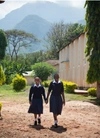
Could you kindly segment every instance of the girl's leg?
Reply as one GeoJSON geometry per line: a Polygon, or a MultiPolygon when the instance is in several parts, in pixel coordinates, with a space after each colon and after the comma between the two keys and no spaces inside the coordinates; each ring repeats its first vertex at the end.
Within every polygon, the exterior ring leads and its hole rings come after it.
{"type": "Polygon", "coordinates": [[[34,114],[34,120],[35,118],[34,122],[34,125],[37,125],[37,114],[34,114]]]}
{"type": "Polygon", "coordinates": [[[58,123],[57,114],[53,114],[54,122],[54,126],[57,127],[58,123]]]}
{"type": "Polygon", "coordinates": [[[34,114],[34,117],[36,121],[37,119],[37,114],[34,114]]]}
{"type": "Polygon", "coordinates": [[[41,114],[38,114],[38,118],[41,118],[41,114]]]}
{"type": "Polygon", "coordinates": [[[41,114],[38,114],[38,124],[41,124],[41,114]]]}

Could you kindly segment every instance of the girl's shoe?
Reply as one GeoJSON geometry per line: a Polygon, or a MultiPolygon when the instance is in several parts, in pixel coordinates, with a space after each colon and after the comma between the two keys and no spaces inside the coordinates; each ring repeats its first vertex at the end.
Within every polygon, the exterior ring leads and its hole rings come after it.
{"type": "Polygon", "coordinates": [[[37,121],[34,121],[34,125],[36,126],[37,125],[37,121]]]}
{"type": "Polygon", "coordinates": [[[54,127],[57,128],[58,126],[57,122],[56,124],[55,122],[54,127]]]}
{"type": "Polygon", "coordinates": [[[38,124],[41,124],[41,120],[42,119],[38,118],[38,124]]]}

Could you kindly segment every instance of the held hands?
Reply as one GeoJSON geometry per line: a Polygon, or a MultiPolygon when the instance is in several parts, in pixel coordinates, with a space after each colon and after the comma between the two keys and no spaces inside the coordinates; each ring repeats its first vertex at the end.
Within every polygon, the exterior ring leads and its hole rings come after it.
{"type": "Polygon", "coordinates": [[[32,103],[33,102],[29,102],[30,106],[32,103]]]}
{"type": "Polygon", "coordinates": [[[48,104],[48,100],[46,98],[45,103],[48,104]]]}

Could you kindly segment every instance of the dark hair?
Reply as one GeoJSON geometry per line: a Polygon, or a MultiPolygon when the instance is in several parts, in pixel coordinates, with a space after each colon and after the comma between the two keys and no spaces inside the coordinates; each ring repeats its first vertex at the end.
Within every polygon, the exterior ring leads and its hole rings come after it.
{"type": "Polygon", "coordinates": [[[54,78],[57,77],[59,78],[59,74],[57,72],[55,75],[54,73],[54,78]]]}

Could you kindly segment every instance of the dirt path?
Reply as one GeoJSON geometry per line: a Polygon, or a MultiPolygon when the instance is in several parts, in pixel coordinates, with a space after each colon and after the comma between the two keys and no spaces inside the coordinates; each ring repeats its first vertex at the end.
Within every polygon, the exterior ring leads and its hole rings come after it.
{"type": "Polygon", "coordinates": [[[20,104],[7,102],[3,102],[3,109],[2,113],[3,117],[3,120],[0,120],[0,138],[100,138],[100,106],[96,106],[90,103],[85,102],[81,102],[71,101],[70,102],[66,102],[66,105],[63,110],[62,116],[59,116],[59,126],[58,128],[54,128],[52,127],[53,121],[52,115],[53,114],[49,113],[49,105],[44,105],[44,114],[42,117],[42,126],[39,126],[33,127],[33,116],[32,114],[28,114],[27,112],[29,105],[28,103],[20,104]]]}

